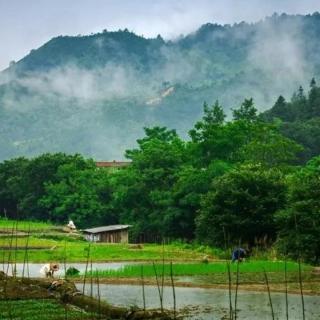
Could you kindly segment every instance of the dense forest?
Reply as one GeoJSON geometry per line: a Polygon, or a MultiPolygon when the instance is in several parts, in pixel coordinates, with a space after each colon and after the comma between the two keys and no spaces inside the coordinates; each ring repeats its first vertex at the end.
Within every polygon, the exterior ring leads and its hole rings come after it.
{"type": "Polygon", "coordinates": [[[251,247],[275,245],[280,252],[296,258],[301,254],[306,261],[320,263],[320,166],[319,147],[316,142],[319,135],[320,103],[320,89],[313,78],[307,95],[301,87],[287,103],[281,95],[271,110],[259,114],[252,99],[245,99],[240,106],[232,111],[232,120],[227,120],[223,108],[218,101],[211,106],[205,103],[202,117],[189,132],[189,140],[182,139],[175,130],[162,127],[145,128],[145,135],[137,141],[137,147],[127,150],[125,155],[131,162],[130,166],[117,170],[110,170],[96,167],[95,162],[80,155],[67,155],[62,153],[44,154],[30,159],[22,157],[0,163],[0,209],[2,215],[22,219],[49,220],[58,223],[65,223],[71,217],[79,228],[118,223],[133,224],[131,235],[133,241],[152,241],[166,238],[193,241],[219,247],[241,243],[251,247]]]}
{"type": "MultiPolygon", "coordinates": [[[[205,24],[193,33],[171,40],[165,40],[160,36],[151,40],[126,30],[112,32],[105,30],[98,34],[55,37],[17,62],[13,61],[7,69],[0,73],[0,160],[21,156],[34,156],[47,152],[79,153],[100,160],[122,159],[125,150],[136,147],[135,139],[143,134],[143,127],[163,126],[176,129],[178,134],[184,139],[188,138],[188,131],[195,121],[201,119],[203,101],[220,101],[228,119],[232,119],[232,110],[246,97],[253,97],[259,112],[265,110],[274,103],[274,98],[282,94],[288,101],[292,92],[301,84],[306,88],[311,78],[320,76],[320,13],[309,15],[274,15],[256,23],[238,23],[231,25],[205,24]]],[[[295,119],[287,118],[281,132],[294,137],[300,142],[308,146],[305,159],[314,154],[310,150],[316,148],[314,131],[317,125],[312,118],[302,124],[299,115],[295,119]],[[310,135],[304,136],[305,129],[310,131],[310,135]]],[[[280,100],[276,109],[284,103],[280,100]]]]}

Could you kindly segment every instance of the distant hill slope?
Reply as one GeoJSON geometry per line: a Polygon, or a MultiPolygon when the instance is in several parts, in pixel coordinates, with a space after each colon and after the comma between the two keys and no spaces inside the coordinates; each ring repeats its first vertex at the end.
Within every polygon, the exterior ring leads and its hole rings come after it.
{"type": "Polygon", "coordinates": [[[311,80],[309,91],[305,93],[302,87],[293,95],[290,101],[286,101],[284,97],[280,96],[272,108],[261,115],[265,120],[270,121],[278,118],[281,122],[280,126],[283,134],[303,145],[305,149],[300,156],[301,162],[306,162],[312,157],[320,155],[320,88],[314,79],[311,80]]]}
{"type": "Polygon", "coordinates": [[[159,36],[154,39],[147,39],[127,31],[109,32],[77,37],[61,36],[54,38],[5,70],[0,75],[0,160],[20,155],[28,156],[48,151],[79,152],[97,159],[122,159],[124,150],[133,145],[142,132],[143,126],[164,125],[175,128],[184,136],[202,112],[203,101],[211,103],[218,98],[227,110],[240,104],[245,97],[253,97],[259,109],[263,110],[274,103],[275,98],[281,94],[288,96],[301,84],[305,85],[314,76],[320,76],[320,13],[305,16],[275,15],[255,24],[240,23],[232,26],[228,25],[205,24],[194,33],[173,41],[165,41],[159,36]]]}

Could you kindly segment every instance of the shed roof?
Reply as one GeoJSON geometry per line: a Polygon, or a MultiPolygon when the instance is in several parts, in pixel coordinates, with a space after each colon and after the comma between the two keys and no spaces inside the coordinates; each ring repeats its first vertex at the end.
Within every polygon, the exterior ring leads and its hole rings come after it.
{"type": "Polygon", "coordinates": [[[127,229],[132,226],[130,225],[111,225],[107,226],[104,226],[93,228],[83,230],[84,232],[89,233],[99,233],[103,232],[114,231],[127,229]]]}

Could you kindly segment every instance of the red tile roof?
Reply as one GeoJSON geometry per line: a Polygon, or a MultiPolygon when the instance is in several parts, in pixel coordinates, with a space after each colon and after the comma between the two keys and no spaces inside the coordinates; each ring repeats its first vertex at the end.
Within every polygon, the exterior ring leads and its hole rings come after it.
{"type": "Polygon", "coordinates": [[[117,161],[113,160],[115,161],[102,161],[96,162],[96,166],[99,167],[125,167],[130,165],[132,163],[128,161],[117,161]]]}

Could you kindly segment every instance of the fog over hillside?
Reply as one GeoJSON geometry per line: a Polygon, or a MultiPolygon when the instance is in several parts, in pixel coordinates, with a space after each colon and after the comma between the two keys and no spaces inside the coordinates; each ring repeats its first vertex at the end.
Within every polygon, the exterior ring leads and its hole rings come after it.
{"type": "Polygon", "coordinates": [[[203,102],[212,103],[218,99],[227,112],[236,107],[247,97],[253,97],[257,107],[261,111],[271,107],[280,93],[290,99],[291,93],[301,85],[307,88],[312,77],[318,77],[320,73],[320,13],[304,16],[274,15],[260,22],[252,24],[242,23],[230,25],[205,24],[193,33],[171,41],[166,41],[160,36],[153,39],[147,39],[125,30],[114,32],[104,31],[98,34],[74,37],[62,36],[54,38],[5,70],[0,75],[0,138],[0,160],[18,156],[30,156],[45,152],[63,151],[69,153],[79,152],[87,156],[102,160],[123,159],[124,150],[135,145],[135,140],[143,135],[143,126],[161,125],[176,129],[182,136],[187,138],[187,132],[201,115],[203,102]]]}

